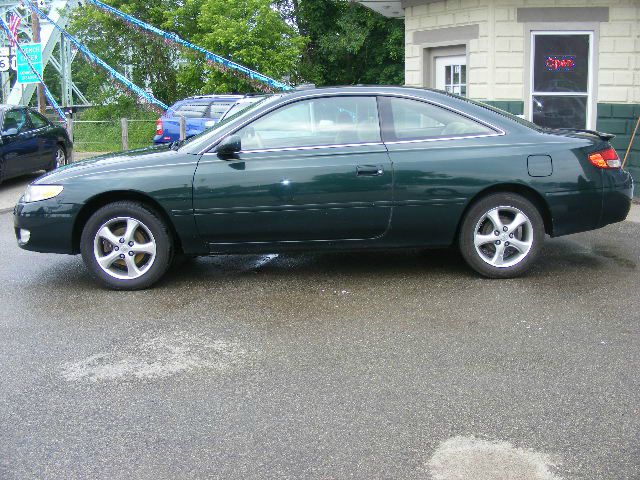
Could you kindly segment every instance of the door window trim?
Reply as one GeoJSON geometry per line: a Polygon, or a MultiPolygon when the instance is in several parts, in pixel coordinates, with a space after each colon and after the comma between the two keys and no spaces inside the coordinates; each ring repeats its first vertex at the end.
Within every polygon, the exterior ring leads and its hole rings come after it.
{"type": "Polygon", "coordinates": [[[540,96],[587,97],[586,114],[586,124],[583,128],[595,128],[594,123],[594,105],[593,101],[594,95],[594,58],[596,31],[593,29],[556,30],[550,29],[532,29],[529,32],[529,73],[528,77],[529,85],[527,99],[528,104],[525,108],[527,115],[527,120],[533,122],[533,96],[540,96]],[[558,36],[567,35],[587,35],[589,39],[588,69],[587,86],[587,92],[541,92],[535,91],[534,75],[535,75],[535,35],[554,35],[558,36]]]}
{"type": "MultiPolygon", "coordinates": [[[[382,127],[382,122],[379,105],[379,98],[384,97],[411,99],[439,107],[458,114],[491,128],[496,133],[478,135],[454,136],[449,136],[445,138],[435,138],[411,140],[390,141],[386,142],[382,136],[382,142],[373,144],[365,143],[311,147],[291,147],[295,149],[304,148],[330,148],[369,145],[413,143],[429,141],[443,141],[460,139],[498,136],[502,136],[507,133],[500,128],[486,121],[450,106],[442,103],[419,96],[407,94],[395,93],[380,91],[372,91],[370,92],[360,92],[336,93],[328,92],[311,94],[295,98],[285,103],[272,106],[263,112],[255,114],[230,131],[215,140],[209,145],[198,152],[198,155],[218,155],[214,150],[217,145],[225,139],[234,134],[243,127],[265,115],[277,109],[298,101],[315,98],[328,97],[350,97],[354,96],[377,97],[378,101],[378,118],[381,131],[381,135],[384,135],[382,127]]],[[[274,151],[282,151],[282,149],[277,149],[274,151]]],[[[256,149],[250,152],[258,152],[256,149]]],[[[243,151],[244,154],[250,151],[243,151]]]]}

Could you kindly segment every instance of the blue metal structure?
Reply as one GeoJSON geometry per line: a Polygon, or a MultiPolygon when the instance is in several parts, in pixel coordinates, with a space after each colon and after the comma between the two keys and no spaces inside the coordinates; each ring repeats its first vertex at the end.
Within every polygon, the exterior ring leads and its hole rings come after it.
{"type": "Polygon", "coordinates": [[[23,0],[27,7],[37,14],[41,18],[49,22],[70,42],[86,57],[88,61],[101,67],[112,77],[117,80],[143,100],[151,104],[159,107],[163,110],[169,109],[169,106],[156,98],[151,94],[136,85],[114,69],[93,53],[85,46],[65,29],[52,20],[48,15],[41,10],[30,0],[23,0]]]}
{"type": "Polygon", "coordinates": [[[203,54],[207,60],[211,61],[224,67],[241,73],[245,75],[251,80],[262,83],[273,89],[286,90],[291,90],[292,87],[237,63],[215,54],[199,46],[185,40],[175,34],[164,31],[123,12],[98,0],[87,0],[87,2],[140,28],[160,36],[165,39],[187,48],[197,51],[203,54]]]}
{"type": "Polygon", "coordinates": [[[0,26],[8,37],[15,42],[16,47],[23,55],[28,65],[43,86],[44,88],[44,93],[47,99],[63,122],[66,123],[66,116],[45,84],[43,78],[34,66],[29,56],[23,50],[16,36],[15,37],[6,23],[4,18],[0,17],[0,26]]]}

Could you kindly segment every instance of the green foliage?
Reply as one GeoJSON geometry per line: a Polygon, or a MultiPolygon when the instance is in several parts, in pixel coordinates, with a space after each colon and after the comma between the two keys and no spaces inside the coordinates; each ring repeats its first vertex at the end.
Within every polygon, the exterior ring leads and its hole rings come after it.
{"type": "MultiPolygon", "coordinates": [[[[185,5],[178,14],[184,17],[183,24],[192,24],[198,33],[191,35],[192,40],[199,45],[213,52],[273,78],[280,79],[295,74],[306,41],[294,28],[286,23],[278,11],[274,10],[270,0],[186,0],[185,5]],[[196,19],[192,19],[195,11],[200,12],[196,19]]],[[[202,83],[196,93],[225,92],[244,92],[257,90],[242,76],[236,76],[200,61],[193,61],[181,71],[181,81],[185,84],[193,85],[198,76],[202,83]]]]}
{"type": "MultiPolygon", "coordinates": [[[[404,22],[385,18],[358,4],[345,0],[163,0],[159,2],[144,0],[105,0],[111,5],[151,24],[170,31],[211,51],[279,80],[287,80],[293,83],[312,82],[320,85],[370,83],[403,84],[404,22]]],[[[199,53],[180,50],[159,38],[142,33],[133,27],[87,4],[74,12],[71,29],[92,51],[139,86],[150,89],[156,97],[168,104],[189,95],[211,93],[249,92],[257,89],[243,77],[222,71],[207,63],[199,53]]],[[[84,114],[86,118],[105,118],[134,117],[139,109],[134,99],[122,94],[102,70],[94,68],[79,55],[73,65],[74,81],[95,105],[104,105],[84,114]]],[[[44,73],[53,92],[59,92],[59,82],[51,68],[44,73]]]]}
{"type": "MultiPolygon", "coordinates": [[[[178,59],[178,54],[174,49],[165,47],[161,39],[142,34],[131,26],[86,4],[74,11],[70,30],[93,52],[121,73],[125,74],[136,84],[144,88],[150,88],[156,97],[166,103],[174,100],[177,81],[177,73],[174,67],[178,59]]],[[[111,102],[122,94],[113,85],[102,69],[91,66],[83,58],[78,58],[73,65],[74,81],[78,84],[89,99],[96,104],[111,102]]],[[[163,26],[171,20],[174,10],[181,4],[181,0],[164,0],[160,2],[149,2],[145,0],[110,0],[110,4],[123,11],[155,25],[163,26]]]]}
{"type": "Polygon", "coordinates": [[[301,33],[309,38],[300,69],[301,76],[307,81],[320,85],[379,84],[404,84],[404,23],[400,20],[386,18],[357,3],[343,0],[280,0],[277,5],[297,26],[301,33]]]}
{"type": "MultiPolygon", "coordinates": [[[[122,131],[119,119],[83,123],[86,119],[81,116],[82,120],[74,123],[74,148],[76,152],[109,152],[120,151],[122,148],[122,131]]],[[[155,130],[155,121],[157,115],[152,116],[154,117],[143,121],[130,122],[128,126],[129,149],[145,147],[151,145],[155,130]]]]}

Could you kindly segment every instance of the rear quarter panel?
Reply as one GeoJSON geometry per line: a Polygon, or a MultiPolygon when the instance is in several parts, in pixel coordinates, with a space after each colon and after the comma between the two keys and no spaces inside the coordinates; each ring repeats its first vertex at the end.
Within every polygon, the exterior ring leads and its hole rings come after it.
{"type": "Polygon", "coordinates": [[[389,241],[397,243],[425,244],[436,246],[450,245],[454,241],[459,224],[465,211],[474,200],[485,193],[502,188],[524,187],[535,191],[548,206],[552,220],[552,234],[557,235],[594,228],[598,225],[601,210],[602,180],[600,172],[581,161],[581,149],[589,145],[589,141],[542,134],[533,131],[529,133],[507,134],[500,136],[387,145],[394,167],[394,208],[389,241]],[[547,177],[533,177],[528,174],[527,161],[528,155],[548,155],[552,157],[553,173],[547,177]]]}

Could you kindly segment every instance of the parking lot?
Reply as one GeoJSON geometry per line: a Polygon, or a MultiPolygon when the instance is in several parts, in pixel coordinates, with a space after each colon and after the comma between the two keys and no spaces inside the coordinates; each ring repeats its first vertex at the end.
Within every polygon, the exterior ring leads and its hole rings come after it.
{"type": "Polygon", "coordinates": [[[640,476],[640,326],[640,223],[629,221],[592,232],[548,240],[536,268],[525,278],[492,282],[474,275],[455,251],[342,253],[289,256],[228,256],[197,259],[173,271],[153,290],[134,292],[103,291],[90,280],[79,257],[36,254],[20,250],[14,240],[11,212],[0,213],[0,284],[3,290],[0,320],[0,478],[314,478],[491,479],[632,479],[640,476]]]}

